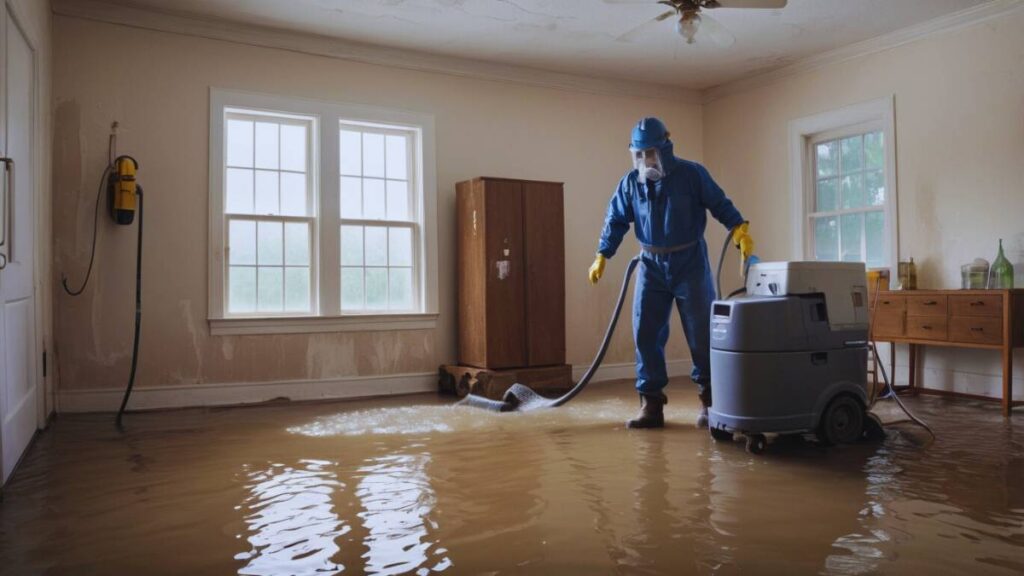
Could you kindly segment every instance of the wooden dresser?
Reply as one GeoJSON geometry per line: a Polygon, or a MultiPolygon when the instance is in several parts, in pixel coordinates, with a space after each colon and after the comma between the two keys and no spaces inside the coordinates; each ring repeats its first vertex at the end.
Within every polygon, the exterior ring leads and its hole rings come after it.
{"type": "MultiPolygon", "coordinates": [[[[909,388],[914,391],[978,397],[971,395],[929,389],[917,383],[917,348],[923,345],[989,349],[999,351],[1002,356],[1002,377],[1003,381],[1002,408],[1004,415],[1009,415],[1013,406],[1024,404],[1020,401],[1014,402],[1012,396],[1012,348],[1024,346],[1024,289],[1009,290],[936,290],[882,291],[877,294],[872,319],[872,336],[876,341],[909,344],[909,388]]],[[[895,372],[894,352],[890,357],[890,366],[895,372]]]]}

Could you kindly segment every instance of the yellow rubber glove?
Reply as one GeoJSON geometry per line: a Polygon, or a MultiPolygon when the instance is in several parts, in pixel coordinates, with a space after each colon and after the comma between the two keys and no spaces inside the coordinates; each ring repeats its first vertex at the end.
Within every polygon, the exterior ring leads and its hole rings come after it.
{"type": "Polygon", "coordinates": [[[732,239],[735,246],[740,249],[742,260],[745,262],[753,254],[755,245],[754,241],[749,233],[749,222],[745,222],[732,229],[732,239]]]}
{"type": "Polygon", "coordinates": [[[589,280],[591,284],[596,284],[602,276],[606,265],[606,259],[602,254],[598,253],[593,263],[589,269],[589,280]]]}

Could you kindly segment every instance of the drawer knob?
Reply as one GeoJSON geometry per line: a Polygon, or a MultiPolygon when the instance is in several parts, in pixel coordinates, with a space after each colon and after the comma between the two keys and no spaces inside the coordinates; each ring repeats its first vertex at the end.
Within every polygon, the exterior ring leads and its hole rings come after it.
{"type": "Polygon", "coordinates": [[[885,300],[881,302],[883,303],[881,304],[886,305],[890,305],[891,303],[891,301],[887,300],[885,300]]]}
{"type": "Polygon", "coordinates": [[[971,306],[984,306],[984,302],[982,301],[973,301],[968,304],[971,306]]]}
{"type": "Polygon", "coordinates": [[[922,325],[922,328],[925,330],[931,330],[933,329],[932,326],[928,325],[922,325]]]}
{"type": "Polygon", "coordinates": [[[982,332],[985,330],[981,327],[971,327],[970,330],[974,332],[982,332]]]}
{"type": "Polygon", "coordinates": [[[934,300],[928,300],[930,301],[925,301],[924,304],[926,306],[932,306],[937,305],[938,302],[934,300]]]}

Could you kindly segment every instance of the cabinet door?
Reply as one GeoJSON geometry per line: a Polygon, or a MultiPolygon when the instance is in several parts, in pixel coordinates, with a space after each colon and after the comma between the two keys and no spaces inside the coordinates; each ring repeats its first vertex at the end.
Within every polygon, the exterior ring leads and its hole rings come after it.
{"type": "Polygon", "coordinates": [[[478,180],[459,182],[456,186],[457,225],[458,295],[458,362],[463,365],[486,367],[486,267],[485,244],[486,216],[483,183],[478,180]]]}
{"type": "Polygon", "coordinates": [[[565,281],[563,192],[561,184],[528,182],[523,184],[523,199],[526,273],[526,342],[528,366],[565,364],[565,281]]]}
{"type": "Polygon", "coordinates": [[[525,300],[524,292],[526,272],[524,268],[523,215],[522,184],[518,182],[484,180],[486,215],[485,229],[486,241],[486,334],[468,336],[486,338],[486,367],[494,369],[526,366],[525,300]]]}

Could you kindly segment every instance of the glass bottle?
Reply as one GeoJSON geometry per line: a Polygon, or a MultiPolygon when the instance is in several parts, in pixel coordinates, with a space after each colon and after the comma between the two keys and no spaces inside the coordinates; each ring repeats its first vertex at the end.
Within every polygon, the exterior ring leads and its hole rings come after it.
{"type": "Polygon", "coordinates": [[[1002,244],[1002,239],[999,239],[999,249],[997,257],[990,268],[988,283],[988,289],[1008,289],[1013,288],[1013,282],[1014,274],[1012,265],[1005,257],[1002,244]]]}

